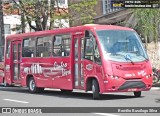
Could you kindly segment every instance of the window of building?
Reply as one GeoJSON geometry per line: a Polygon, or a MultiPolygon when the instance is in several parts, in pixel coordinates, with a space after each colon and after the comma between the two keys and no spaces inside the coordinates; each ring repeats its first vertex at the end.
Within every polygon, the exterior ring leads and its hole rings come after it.
{"type": "Polygon", "coordinates": [[[10,24],[4,24],[4,30],[5,34],[11,34],[11,31],[10,24]]]}
{"type": "Polygon", "coordinates": [[[58,35],[54,36],[53,43],[53,56],[69,56],[70,54],[70,48],[71,38],[70,34],[66,34],[62,35],[58,35]]]}
{"type": "Polygon", "coordinates": [[[107,14],[117,10],[122,9],[122,7],[114,7],[112,6],[114,2],[113,1],[115,0],[103,0],[103,14],[107,14]]]}
{"type": "Polygon", "coordinates": [[[37,39],[36,50],[36,57],[50,57],[51,55],[52,44],[52,40],[53,36],[43,36],[45,37],[40,37],[37,39]]]}
{"type": "Polygon", "coordinates": [[[65,4],[65,0],[57,0],[59,5],[64,5],[65,4]]]}
{"type": "Polygon", "coordinates": [[[23,40],[22,53],[22,57],[34,57],[35,51],[35,39],[28,38],[23,40]]]}
{"type": "Polygon", "coordinates": [[[21,25],[17,25],[16,23],[16,32],[17,34],[22,33],[21,25]]]}

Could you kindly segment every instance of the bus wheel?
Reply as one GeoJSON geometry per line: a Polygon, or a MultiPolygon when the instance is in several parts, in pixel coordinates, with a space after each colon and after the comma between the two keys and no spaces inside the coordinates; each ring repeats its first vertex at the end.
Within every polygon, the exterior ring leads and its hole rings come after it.
{"type": "Polygon", "coordinates": [[[99,91],[99,87],[98,83],[94,78],[92,81],[92,89],[93,95],[93,99],[99,99],[100,97],[99,91]]]}
{"type": "Polygon", "coordinates": [[[141,95],[141,91],[137,91],[135,92],[134,93],[135,98],[136,97],[140,97],[141,95]]]}
{"type": "Polygon", "coordinates": [[[44,90],[44,88],[40,88],[36,87],[36,84],[34,79],[32,78],[30,78],[29,81],[29,86],[28,84],[29,90],[31,93],[35,93],[40,92],[44,90]]]}

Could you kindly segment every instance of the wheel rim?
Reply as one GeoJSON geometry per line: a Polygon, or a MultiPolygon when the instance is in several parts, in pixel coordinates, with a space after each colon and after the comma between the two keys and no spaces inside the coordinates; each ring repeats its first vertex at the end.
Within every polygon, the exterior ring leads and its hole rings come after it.
{"type": "Polygon", "coordinates": [[[35,84],[34,80],[31,80],[30,83],[30,90],[32,90],[32,92],[35,88],[35,84]]]}

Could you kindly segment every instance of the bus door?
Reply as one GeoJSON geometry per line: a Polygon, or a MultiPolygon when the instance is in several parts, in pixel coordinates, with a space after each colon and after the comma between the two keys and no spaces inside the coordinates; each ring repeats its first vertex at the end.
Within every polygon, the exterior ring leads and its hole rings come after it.
{"type": "Polygon", "coordinates": [[[21,79],[20,76],[20,61],[21,47],[21,41],[14,41],[12,42],[11,43],[11,62],[10,62],[12,67],[11,68],[11,72],[12,70],[11,75],[11,81],[14,83],[19,84],[21,79]]]}
{"type": "Polygon", "coordinates": [[[84,42],[83,35],[78,35],[74,36],[74,88],[81,89],[85,88],[84,87],[84,83],[83,68],[83,56],[84,46],[84,42]]]}

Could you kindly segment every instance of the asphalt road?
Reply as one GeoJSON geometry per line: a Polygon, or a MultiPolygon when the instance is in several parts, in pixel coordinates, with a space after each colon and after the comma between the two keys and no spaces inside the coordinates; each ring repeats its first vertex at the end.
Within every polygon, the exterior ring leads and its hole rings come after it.
{"type": "MultiPolygon", "coordinates": [[[[0,86],[0,107],[57,107],[59,108],[55,110],[61,110],[60,108],[58,107],[66,107],[61,109],[66,109],[64,108],[73,107],[73,109],[68,109],[72,111],[74,111],[74,107],[79,107],[83,107],[81,108],[88,107],[121,107],[119,108],[126,107],[130,108],[141,107],[143,108],[148,107],[160,107],[160,87],[153,87],[150,91],[144,92],[142,92],[142,97],[138,98],[134,97],[133,93],[113,93],[105,94],[101,95],[101,99],[99,100],[94,100],[92,99],[92,95],[91,93],[87,93],[79,92],[75,91],[71,93],[65,93],[58,90],[46,89],[43,93],[33,94],[29,93],[27,88],[15,87],[4,87],[0,86]]],[[[128,116],[128,114],[129,113],[105,113],[97,112],[93,110],[89,113],[85,114],[80,113],[78,114],[72,113],[72,115],[76,115],[77,116],[81,115],[90,116],[128,116]]],[[[157,113],[130,113],[129,115],[132,116],[137,115],[137,116],[141,115],[148,116],[157,116],[157,113]]],[[[58,115],[72,116],[69,113],[65,114],[64,113],[60,114],[58,112],[57,116],[58,115]]],[[[53,115],[51,114],[46,114],[49,115],[53,115]]],[[[53,114],[56,115],[56,113],[53,114]]],[[[17,113],[16,116],[18,116],[17,113]]]]}

